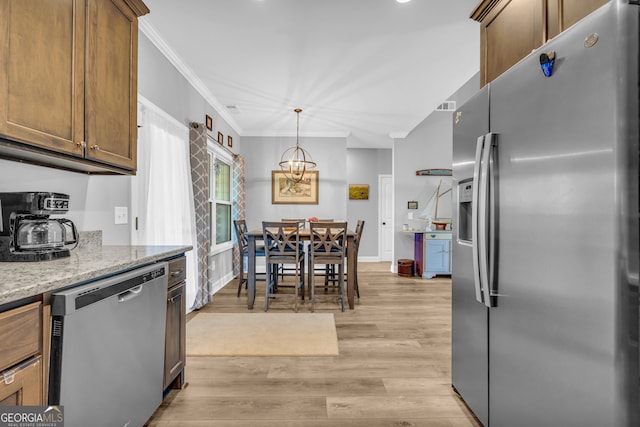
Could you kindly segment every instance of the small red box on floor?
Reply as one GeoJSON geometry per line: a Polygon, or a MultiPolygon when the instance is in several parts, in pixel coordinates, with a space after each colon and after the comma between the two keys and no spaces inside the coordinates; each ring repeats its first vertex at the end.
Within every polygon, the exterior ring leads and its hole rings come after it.
{"type": "Polygon", "coordinates": [[[399,259],[398,262],[398,274],[399,276],[408,277],[413,277],[414,275],[414,260],[408,259],[399,259]]]}

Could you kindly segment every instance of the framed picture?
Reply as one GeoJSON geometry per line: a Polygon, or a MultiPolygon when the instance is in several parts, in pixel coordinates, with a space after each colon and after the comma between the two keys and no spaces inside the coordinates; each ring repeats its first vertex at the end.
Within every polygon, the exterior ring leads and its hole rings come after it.
{"type": "Polygon", "coordinates": [[[233,147],[233,143],[232,136],[228,135],[227,143],[228,147],[233,147]]]}
{"type": "Polygon", "coordinates": [[[369,192],[369,185],[365,184],[349,184],[349,200],[368,200],[369,192]]]}
{"type": "Polygon", "coordinates": [[[211,131],[212,131],[212,117],[208,115],[206,115],[206,121],[205,119],[206,128],[211,131]]]}
{"type": "Polygon", "coordinates": [[[302,180],[297,182],[287,178],[283,172],[275,169],[272,173],[272,204],[318,204],[318,171],[314,171],[306,172],[302,180]]]}
{"type": "Polygon", "coordinates": [[[418,201],[408,201],[408,205],[407,209],[418,209],[418,201]]]}
{"type": "Polygon", "coordinates": [[[222,133],[220,132],[218,132],[217,135],[217,141],[220,145],[224,145],[224,137],[222,133]]]}

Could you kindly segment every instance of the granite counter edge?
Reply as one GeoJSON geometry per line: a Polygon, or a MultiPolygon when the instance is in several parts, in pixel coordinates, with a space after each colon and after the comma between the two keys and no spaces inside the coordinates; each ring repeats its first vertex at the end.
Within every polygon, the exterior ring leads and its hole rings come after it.
{"type": "Polygon", "coordinates": [[[174,257],[180,255],[193,249],[193,246],[180,246],[170,247],[166,246],[160,252],[149,254],[133,260],[123,260],[107,267],[97,268],[93,269],[89,268],[80,273],[66,276],[44,282],[27,284],[22,286],[18,289],[8,289],[0,292],[0,306],[28,298],[36,296],[74,285],[88,282],[108,276],[174,257]]]}

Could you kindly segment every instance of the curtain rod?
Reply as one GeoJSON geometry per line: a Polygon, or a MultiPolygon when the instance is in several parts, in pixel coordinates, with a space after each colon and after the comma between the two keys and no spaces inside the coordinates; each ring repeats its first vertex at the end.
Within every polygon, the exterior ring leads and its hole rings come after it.
{"type": "MultiPolygon", "coordinates": [[[[225,146],[221,144],[218,144],[218,146],[234,157],[239,155],[240,154],[234,152],[225,146]]],[[[200,127],[205,127],[204,123],[192,122],[190,122],[190,126],[195,129],[197,129],[200,127]]],[[[211,136],[208,131],[208,129],[206,133],[209,138],[210,136],[212,140],[215,141],[212,134],[211,136]]]]}

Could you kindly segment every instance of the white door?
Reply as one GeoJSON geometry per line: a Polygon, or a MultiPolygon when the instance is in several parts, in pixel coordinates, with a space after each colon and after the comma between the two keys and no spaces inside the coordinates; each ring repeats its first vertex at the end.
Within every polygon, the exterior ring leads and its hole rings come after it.
{"type": "Polygon", "coordinates": [[[379,249],[380,261],[392,261],[393,257],[393,223],[392,219],[393,211],[393,188],[392,175],[379,175],[379,249]]]}

